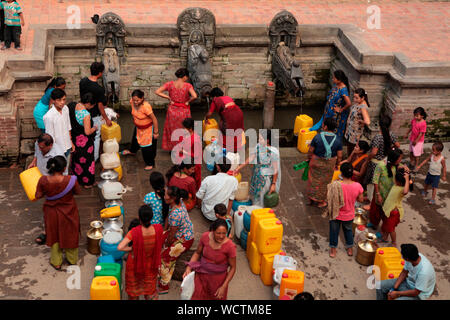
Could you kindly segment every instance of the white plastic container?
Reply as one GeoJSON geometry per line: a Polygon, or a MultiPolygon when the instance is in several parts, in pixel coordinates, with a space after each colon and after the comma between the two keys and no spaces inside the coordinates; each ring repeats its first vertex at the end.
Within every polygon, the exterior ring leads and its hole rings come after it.
{"type": "Polygon", "coordinates": [[[356,229],[355,227],[354,243],[358,244],[361,241],[366,239],[368,231],[365,225],[359,225],[356,229]]]}
{"type": "Polygon", "coordinates": [[[110,169],[114,169],[120,166],[120,159],[118,154],[116,153],[102,153],[100,157],[100,161],[102,165],[102,167],[106,170],[110,169]]]}
{"type": "Polygon", "coordinates": [[[287,269],[296,270],[297,265],[297,261],[293,258],[289,256],[283,255],[275,255],[273,265],[273,269],[283,268],[287,269]]]}
{"type": "Polygon", "coordinates": [[[216,139],[212,139],[212,143],[209,144],[205,147],[204,152],[204,157],[207,167],[208,171],[213,171],[216,160],[217,159],[223,154],[222,149],[218,144],[217,140],[216,139]]]}
{"type": "Polygon", "coordinates": [[[231,166],[230,170],[234,171],[239,166],[240,162],[240,157],[238,153],[227,152],[226,155],[226,156],[231,162],[231,166]]]}
{"type": "Polygon", "coordinates": [[[103,237],[103,241],[108,244],[116,244],[120,242],[123,238],[120,232],[112,231],[105,233],[103,237]]]}
{"type": "Polygon", "coordinates": [[[279,300],[280,289],[280,285],[275,285],[277,286],[274,286],[273,290],[272,294],[273,292],[273,297],[272,295],[273,300],[279,300]]]}
{"type": "Polygon", "coordinates": [[[240,239],[240,235],[244,227],[243,221],[245,209],[244,210],[245,206],[239,206],[237,210],[234,212],[234,219],[233,219],[235,230],[235,234],[238,239],[240,239]]]}
{"type": "Polygon", "coordinates": [[[107,181],[109,182],[105,182],[101,190],[102,190],[102,194],[105,200],[113,200],[122,199],[122,195],[126,192],[126,190],[120,182],[111,182],[107,181]]]}
{"type": "Polygon", "coordinates": [[[195,272],[193,271],[187,275],[183,280],[181,284],[181,297],[180,295],[181,300],[190,300],[194,292],[195,288],[195,272]]]}
{"type": "Polygon", "coordinates": [[[238,187],[235,193],[235,200],[239,201],[243,201],[249,198],[249,183],[247,182],[240,182],[238,185],[238,187]]]}
{"type": "Polygon", "coordinates": [[[119,145],[115,137],[114,139],[109,139],[104,142],[103,145],[103,152],[106,153],[118,153],[119,151],[119,145]]]}

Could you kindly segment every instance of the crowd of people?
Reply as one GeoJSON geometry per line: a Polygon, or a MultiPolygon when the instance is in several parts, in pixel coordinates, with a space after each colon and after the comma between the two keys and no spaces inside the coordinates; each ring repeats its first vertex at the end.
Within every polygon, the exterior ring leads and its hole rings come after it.
{"type": "MultiPolygon", "coordinates": [[[[191,117],[190,103],[198,97],[190,83],[188,70],[181,68],[174,73],[178,80],[168,82],[156,90],[156,94],[169,100],[162,138],[162,148],[175,154],[173,167],[164,174],[154,170],[160,126],[150,104],[141,90],[133,90],[130,101],[134,127],[130,149],[122,150],[121,155],[135,155],[140,148],[145,164],[144,170],[151,171],[149,182],[152,191],[144,197],[138,220],[133,221],[126,236],[118,246],[119,250],[129,252],[125,272],[126,292],[131,300],[143,295],[147,299],[154,299],[168,292],[176,262],[182,254],[192,247],[194,240],[194,227],[188,212],[197,206],[211,225],[210,230],[203,234],[183,276],[195,271],[195,290],[192,299],[226,299],[228,286],[236,270],[236,246],[233,241],[234,227],[231,211],[238,182],[235,176],[249,164],[253,165],[250,187],[250,195],[255,205],[264,206],[264,195],[280,192],[281,178],[281,162],[279,150],[272,145],[272,131],[260,130],[258,143],[249,149],[249,157],[232,172],[230,160],[224,155],[215,165],[212,174],[202,179],[201,171],[202,155],[202,140],[194,130],[194,121],[191,117]],[[174,131],[182,129],[183,134],[177,137],[174,131]]],[[[370,123],[368,94],[361,88],[355,90],[351,104],[347,76],[338,69],[334,74],[333,83],[320,124],[320,131],[311,142],[308,157],[309,164],[307,194],[311,205],[326,209],[325,215],[330,219],[330,257],[336,257],[340,226],[344,231],[346,252],[349,256],[353,255],[352,221],[355,217],[355,202],[367,202],[365,207],[369,212],[371,228],[376,230],[382,220],[378,241],[387,243],[390,236],[393,247],[397,245],[395,228],[403,217],[402,199],[409,192],[411,184],[410,173],[429,163],[430,167],[423,194],[432,186],[433,194],[430,203],[434,203],[440,177],[446,181],[446,170],[442,143],[435,142],[431,156],[419,164],[419,158],[423,153],[423,143],[426,131],[426,112],[421,108],[415,109],[410,132],[410,167],[400,164],[403,155],[395,134],[390,131],[391,119],[384,115],[379,118],[379,130],[369,142],[364,136],[365,129],[370,123]],[[335,170],[340,170],[341,179],[331,183],[335,170]]],[[[100,150],[100,125],[113,125],[106,106],[105,91],[97,82],[104,72],[103,63],[95,62],[90,67],[91,76],[83,78],[79,83],[80,101],[66,104],[65,81],[61,78],[54,78],[46,88],[33,113],[38,127],[42,132],[35,145],[35,156],[29,167],[37,166],[44,175],[39,182],[36,198],[46,197],[44,205],[44,218],[45,232],[36,238],[36,242],[51,247],[51,266],[60,271],[64,249],[69,264],[76,264],[78,255],[79,215],[73,195],[80,192],[80,186],[91,189],[95,184],[95,168],[100,150]]],[[[227,129],[244,130],[243,111],[217,87],[210,92],[212,102],[205,121],[216,111],[220,117],[221,143],[224,147],[230,145],[233,153],[243,148],[241,135],[229,136],[227,129]]]]}

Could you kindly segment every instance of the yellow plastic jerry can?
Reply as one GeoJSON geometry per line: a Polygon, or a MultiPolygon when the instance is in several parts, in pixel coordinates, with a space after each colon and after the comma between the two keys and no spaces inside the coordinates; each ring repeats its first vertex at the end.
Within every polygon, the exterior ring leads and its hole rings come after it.
{"type": "Polygon", "coordinates": [[[106,126],[108,125],[104,124],[101,126],[101,137],[102,141],[104,141],[115,138],[118,143],[121,141],[121,129],[119,125],[115,122],[113,121],[111,126],[106,126]]]}
{"type": "Polygon", "coordinates": [[[309,131],[309,127],[305,128],[300,129],[298,139],[297,148],[300,152],[304,153],[308,153],[311,142],[317,133],[317,131],[309,131]]]}
{"type": "Polygon", "coordinates": [[[100,211],[100,215],[102,219],[108,218],[112,218],[120,216],[122,212],[120,206],[114,206],[106,208],[105,208],[100,211]]]}
{"type": "Polygon", "coordinates": [[[309,128],[313,126],[313,119],[307,115],[303,114],[296,116],[294,127],[294,135],[298,135],[301,128],[309,128]]]}
{"type": "Polygon", "coordinates": [[[298,294],[304,291],[304,274],[302,271],[285,269],[283,273],[281,282],[280,287],[280,293],[279,297],[289,296],[291,300],[298,294]]]}
{"type": "Polygon", "coordinates": [[[209,118],[207,123],[206,124],[204,119],[202,125],[202,132],[203,138],[207,146],[211,141],[214,136],[217,140],[219,137],[219,126],[217,122],[214,118],[209,118]]]}
{"type": "Polygon", "coordinates": [[[256,209],[252,211],[251,216],[250,228],[250,232],[248,236],[248,240],[249,242],[254,241],[252,242],[256,241],[256,230],[259,222],[263,219],[271,218],[275,218],[276,217],[273,209],[269,208],[263,208],[259,209],[256,209]]]}
{"type": "Polygon", "coordinates": [[[260,276],[262,281],[264,285],[269,286],[273,285],[273,263],[275,255],[282,255],[285,253],[281,250],[277,252],[269,254],[264,254],[262,255],[261,266],[260,276]]]}
{"type": "Polygon", "coordinates": [[[283,226],[280,220],[276,218],[267,218],[259,221],[256,229],[255,240],[258,250],[262,254],[268,254],[277,252],[281,249],[283,233],[283,226]]]}
{"type": "Polygon", "coordinates": [[[261,270],[261,266],[262,256],[260,252],[259,252],[255,242],[251,242],[250,245],[248,257],[251,272],[255,274],[259,275],[261,270]]]}
{"type": "Polygon", "coordinates": [[[30,201],[35,201],[35,195],[37,187],[38,182],[42,175],[38,167],[33,167],[22,172],[19,176],[23,187],[30,201]]]}
{"type": "Polygon", "coordinates": [[[120,300],[120,289],[119,284],[115,276],[96,276],[92,281],[90,289],[90,294],[91,300],[120,300]]]}

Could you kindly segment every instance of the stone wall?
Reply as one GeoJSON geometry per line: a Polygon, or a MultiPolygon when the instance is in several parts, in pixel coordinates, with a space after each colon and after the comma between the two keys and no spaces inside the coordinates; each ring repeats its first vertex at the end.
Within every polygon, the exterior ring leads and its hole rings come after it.
{"type": "MultiPolygon", "coordinates": [[[[429,113],[427,141],[434,139],[450,140],[449,124],[450,118],[450,63],[411,63],[400,53],[373,52],[361,40],[360,32],[356,27],[345,25],[300,25],[295,52],[296,59],[300,62],[305,77],[306,93],[302,101],[305,107],[323,108],[331,82],[331,72],[341,68],[349,77],[351,89],[362,87],[368,92],[371,107],[369,111],[372,119],[371,131],[377,130],[377,118],[381,111],[394,116],[393,131],[402,138],[412,117],[412,110],[420,105],[429,113]]],[[[93,25],[83,25],[81,29],[71,30],[59,25],[43,25],[36,28],[34,35],[33,54],[28,56],[10,56],[0,64],[0,163],[7,163],[17,159],[22,141],[31,141],[39,134],[32,115],[34,106],[42,95],[47,81],[54,76],[63,76],[67,82],[68,101],[79,99],[78,83],[81,78],[89,75],[89,67],[95,58],[95,30],[93,25]]],[[[212,62],[213,85],[220,87],[243,108],[259,108],[263,106],[266,82],[272,79],[270,59],[268,54],[269,42],[267,25],[218,25],[212,62]]],[[[173,80],[175,71],[187,62],[178,55],[179,42],[176,25],[127,25],[126,52],[120,68],[121,79],[120,102],[123,108],[128,109],[131,91],[138,88],[144,91],[154,108],[164,108],[168,101],[154,95],[155,90],[167,81],[173,80]]],[[[277,90],[276,107],[300,104],[299,98],[290,96],[282,90],[277,90]]]]}

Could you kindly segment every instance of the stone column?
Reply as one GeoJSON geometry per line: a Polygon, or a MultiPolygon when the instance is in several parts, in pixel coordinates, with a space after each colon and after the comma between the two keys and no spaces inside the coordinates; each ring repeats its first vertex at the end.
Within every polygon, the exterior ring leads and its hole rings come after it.
{"type": "Polygon", "coordinates": [[[271,81],[269,81],[266,85],[265,99],[264,103],[263,116],[263,128],[266,129],[273,129],[274,119],[275,97],[275,83],[271,81]]]}

